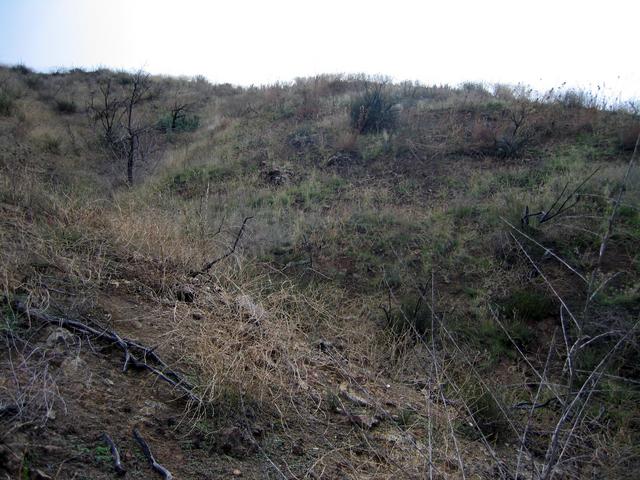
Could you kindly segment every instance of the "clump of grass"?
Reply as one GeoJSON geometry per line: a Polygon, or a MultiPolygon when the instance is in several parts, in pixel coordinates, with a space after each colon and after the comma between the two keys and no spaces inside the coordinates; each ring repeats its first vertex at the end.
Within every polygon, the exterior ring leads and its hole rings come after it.
{"type": "Polygon", "coordinates": [[[0,88],[0,116],[10,116],[12,113],[14,108],[15,98],[12,94],[5,89],[0,88]]]}
{"type": "Polygon", "coordinates": [[[502,301],[501,305],[508,318],[514,316],[519,319],[532,322],[538,322],[554,314],[554,305],[553,301],[549,295],[533,290],[516,290],[502,301]]]}
{"type": "Polygon", "coordinates": [[[62,114],[72,114],[77,112],[77,106],[75,102],[71,100],[62,99],[58,99],[55,103],[55,107],[56,111],[62,114]]]}
{"type": "Polygon", "coordinates": [[[188,132],[192,132],[198,129],[200,125],[200,117],[196,115],[186,115],[180,116],[174,120],[171,114],[167,114],[160,119],[157,124],[158,130],[164,133],[168,133],[173,132],[177,133],[188,132]]]}
{"type": "Polygon", "coordinates": [[[463,401],[469,408],[471,412],[471,417],[467,417],[458,422],[457,428],[460,433],[466,437],[477,441],[482,433],[488,439],[495,441],[503,441],[508,438],[510,431],[509,423],[503,412],[496,392],[489,392],[486,386],[477,381],[473,381],[465,384],[459,393],[463,401]]]}
{"type": "Polygon", "coordinates": [[[50,134],[46,133],[38,138],[38,142],[42,151],[48,153],[55,155],[59,155],[61,152],[61,147],[62,143],[61,139],[50,134]]]}
{"type": "Polygon", "coordinates": [[[33,72],[30,68],[25,65],[21,63],[15,65],[11,67],[11,70],[18,73],[23,75],[27,75],[33,73],[33,72]]]}
{"type": "Polygon", "coordinates": [[[382,83],[366,90],[362,95],[358,97],[351,103],[350,114],[351,127],[355,130],[361,133],[379,133],[384,130],[393,130],[396,125],[397,113],[394,108],[394,104],[391,98],[384,90],[382,83]]]}
{"type": "Polygon", "coordinates": [[[229,179],[236,175],[236,171],[233,168],[225,166],[210,166],[208,167],[195,167],[184,170],[172,176],[168,181],[168,185],[171,190],[185,198],[191,198],[205,191],[209,183],[221,182],[229,179]]]}
{"type": "Polygon", "coordinates": [[[412,336],[422,337],[429,332],[432,320],[432,314],[426,303],[419,294],[417,295],[408,295],[402,298],[398,306],[389,310],[385,310],[387,326],[394,334],[399,337],[408,334],[412,336]]]}

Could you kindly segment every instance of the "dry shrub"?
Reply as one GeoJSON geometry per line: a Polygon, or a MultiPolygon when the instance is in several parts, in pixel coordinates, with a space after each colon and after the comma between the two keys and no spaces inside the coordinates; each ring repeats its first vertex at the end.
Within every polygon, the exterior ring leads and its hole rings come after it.
{"type": "Polygon", "coordinates": [[[357,152],[357,147],[358,133],[355,131],[348,131],[346,132],[341,132],[338,137],[336,141],[335,147],[337,151],[351,153],[357,152]]]}
{"type": "Polygon", "coordinates": [[[619,148],[625,151],[633,151],[635,147],[637,140],[640,135],[640,127],[639,123],[634,125],[629,125],[620,129],[618,133],[618,140],[619,148]]]}
{"type": "Polygon", "coordinates": [[[482,151],[487,151],[492,149],[495,147],[496,139],[496,130],[486,122],[480,119],[476,119],[473,124],[471,130],[471,138],[472,148],[482,151]]]}
{"type": "Polygon", "coordinates": [[[303,89],[301,94],[302,98],[301,102],[297,108],[295,114],[299,120],[308,120],[317,118],[321,110],[320,97],[316,91],[307,89],[303,89]]]}

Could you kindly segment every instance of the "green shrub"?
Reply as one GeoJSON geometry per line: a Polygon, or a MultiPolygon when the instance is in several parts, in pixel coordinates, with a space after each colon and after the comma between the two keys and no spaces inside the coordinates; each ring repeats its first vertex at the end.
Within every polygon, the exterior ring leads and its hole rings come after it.
{"type": "Polygon", "coordinates": [[[174,175],[169,179],[168,186],[170,190],[186,198],[191,198],[200,194],[207,190],[207,184],[220,182],[232,178],[236,173],[232,168],[224,166],[212,166],[208,167],[193,167],[174,175]]]}
{"type": "Polygon", "coordinates": [[[25,65],[23,64],[18,64],[11,67],[11,70],[20,74],[25,75],[32,73],[33,73],[31,69],[25,65]]]}
{"type": "Polygon", "coordinates": [[[8,116],[12,114],[14,103],[14,99],[12,95],[5,91],[0,91],[0,116],[8,116]]]}
{"type": "Polygon", "coordinates": [[[38,144],[39,142],[41,148],[44,152],[52,154],[57,155],[61,153],[61,145],[62,143],[60,138],[54,137],[49,134],[43,134],[38,140],[38,144]]]}
{"type": "Polygon", "coordinates": [[[41,89],[43,85],[43,81],[42,77],[37,74],[31,74],[26,77],[24,81],[27,86],[31,89],[36,91],[41,89]]]}
{"type": "Polygon", "coordinates": [[[350,119],[351,127],[361,133],[378,133],[384,130],[392,130],[395,128],[397,116],[394,104],[391,99],[383,90],[382,85],[378,85],[372,89],[367,89],[363,95],[355,99],[351,105],[350,119]]]}
{"type": "Polygon", "coordinates": [[[395,335],[401,336],[407,332],[413,336],[423,336],[430,331],[432,316],[429,308],[419,295],[404,297],[399,306],[386,312],[387,320],[387,325],[395,335]]]}
{"type": "Polygon", "coordinates": [[[503,408],[498,402],[503,402],[497,396],[496,392],[490,393],[487,388],[479,382],[472,381],[464,385],[466,386],[458,393],[471,410],[472,418],[467,418],[461,421],[457,422],[456,429],[459,433],[473,440],[477,440],[481,438],[480,433],[490,440],[497,441],[503,441],[507,439],[511,432],[508,421],[503,412],[503,408]]]}
{"type": "Polygon", "coordinates": [[[554,314],[555,309],[552,299],[546,294],[533,290],[519,290],[512,293],[500,303],[507,317],[515,317],[522,320],[535,322],[540,321],[554,314]]]}
{"type": "Polygon", "coordinates": [[[72,114],[77,112],[77,105],[71,100],[59,100],[61,99],[55,101],[55,107],[58,112],[64,114],[72,114]]]}
{"type": "Polygon", "coordinates": [[[195,115],[189,115],[179,116],[174,120],[171,114],[167,114],[159,120],[157,126],[158,130],[164,133],[177,132],[175,133],[184,132],[191,132],[196,130],[200,125],[200,118],[195,115]]]}

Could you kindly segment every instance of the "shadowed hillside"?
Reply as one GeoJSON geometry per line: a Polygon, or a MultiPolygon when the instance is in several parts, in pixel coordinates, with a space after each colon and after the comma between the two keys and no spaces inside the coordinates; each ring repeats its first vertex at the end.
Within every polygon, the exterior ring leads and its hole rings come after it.
{"type": "Polygon", "coordinates": [[[129,478],[157,478],[133,433],[134,428],[173,478],[372,478],[632,478],[640,463],[640,371],[637,324],[640,312],[640,196],[637,152],[640,118],[635,105],[615,107],[588,91],[534,92],[500,85],[429,86],[354,75],[309,77],[287,84],[250,88],[210,84],[203,78],[168,78],[128,72],[69,70],[45,75],[19,66],[0,68],[0,283],[2,287],[0,371],[0,477],[5,478],[114,478],[113,454],[103,434],[111,436],[129,478]]]}

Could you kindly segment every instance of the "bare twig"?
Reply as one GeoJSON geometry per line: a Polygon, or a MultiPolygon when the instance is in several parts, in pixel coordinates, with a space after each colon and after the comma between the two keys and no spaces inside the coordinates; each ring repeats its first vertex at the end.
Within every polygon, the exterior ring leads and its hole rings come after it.
{"type": "Polygon", "coordinates": [[[499,217],[502,221],[515,231],[539,247],[544,249],[546,254],[550,255],[557,260],[568,269],[579,277],[586,283],[588,283],[587,278],[554,252],[550,249],[541,244],[533,238],[522,231],[509,222],[503,217],[499,217]]]}
{"type": "Polygon", "coordinates": [[[240,230],[239,230],[231,249],[223,255],[203,265],[202,269],[198,271],[193,271],[189,274],[193,277],[195,277],[198,275],[203,274],[209,271],[213,265],[228,257],[234,253],[237,247],[239,241],[244,231],[247,221],[253,218],[253,216],[249,216],[244,218],[240,230]]]}

